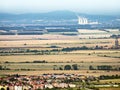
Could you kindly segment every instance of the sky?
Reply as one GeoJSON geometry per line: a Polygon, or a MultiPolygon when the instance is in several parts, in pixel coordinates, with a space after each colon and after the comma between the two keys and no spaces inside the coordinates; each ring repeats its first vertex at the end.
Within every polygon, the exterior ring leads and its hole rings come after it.
{"type": "Polygon", "coordinates": [[[37,13],[48,12],[60,10],[67,10],[81,13],[92,14],[109,14],[107,15],[111,14],[120,15],[120,0],[0,0],[0,12],[3,13],[1,12],[8,13],[37,13]]]}

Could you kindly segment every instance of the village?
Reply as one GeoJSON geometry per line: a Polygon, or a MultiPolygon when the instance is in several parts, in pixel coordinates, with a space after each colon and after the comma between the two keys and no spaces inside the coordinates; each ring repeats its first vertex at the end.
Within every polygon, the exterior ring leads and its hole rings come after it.
{"type": "Polygon", "coordinates": [[[100,83],[99,80],[104,79],[108,79],[112,78],[110,79],[116,78],[116,79],[120,78],[120,75],[108,76],[106,76],[102,75],[98,77],[92,76],[87,76],[79,74],[66,74],[63,73],[59,74],[43,74],[38,76],[36,75],[20,75],[16,74],[12,75],[7,75],[3,77],[0,77],[0,90],[99,90],[100,87],[104,87],[111,88],[109,87],[119,88],[120,86],[120,82],[118,83],[111,82],[107,83],[100,83]],[[95,82],[96,80],[96,84],[95,82]]]}

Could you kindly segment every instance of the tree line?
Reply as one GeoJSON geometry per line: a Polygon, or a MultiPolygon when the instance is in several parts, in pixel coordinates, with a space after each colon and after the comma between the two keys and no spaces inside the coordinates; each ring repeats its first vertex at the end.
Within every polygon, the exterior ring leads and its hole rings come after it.
{"type": "Polygon", "coordinates": [[[54,65],[53,71],[54,70],[79,70],[78,65],[76,64],[72,64],[74,65],[66,65],[62,67],[61,65],[61,67],[57,67],[57,65],[54,65]]]}
{"type": "Polygon", "coordinates": [[[120,67],[118,66],[114,66],[114,67],[110,65],[99,65],[95,67],[95,66],[90,65],[89,68],[89,70],[113,70],[120,71],[120,67]]]}

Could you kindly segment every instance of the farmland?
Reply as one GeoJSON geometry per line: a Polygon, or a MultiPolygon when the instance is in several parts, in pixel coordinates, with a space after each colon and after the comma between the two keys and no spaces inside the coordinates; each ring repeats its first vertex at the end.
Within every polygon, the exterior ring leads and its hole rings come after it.
{"type": "Polygon", "coordinates": [[[119,32],[120,34],[120,30],[118,29],[107,29],[101,30],[97,29],[93,30],[85,29],[78,29],[79,35],[80,33],[79,37],[82,38],[98,38],[109,37],[113,35],[114,33],[114,35],[118,35],[119,32]]]}
{"type": "MultiPolygon", "coordinates": [[[[47,35],[42,35],[36,36],[38,35],[33,36],[21,35],[15,36],[17,35],[10,35],[10,36],[3,37],[5,36],[0,36],[0,46],[1,50],[0,57],[0,65],[1,65],[6,68],[7,68],[11,69],[9,70],[0,71],[3,74],[10,74],[14,73],[25,74],[24,72],[28,72],[28,74],[32,74],[33,70],[36,74],[44,73],[44,72],[48,73],[52,72],[53,73],[66,73],[70,72],[65,70],[59,71],[59,67],[60,68],[64,69],[64,66],[67,65],[71,65],[77,64],[79,69],[80,70],[74,71],[75,70],[70,71],[71,73],[75,72],[79,73],[79,72],[83,73],[84,74],[95,74],[88,70],[90,65],[96,67],[100,65],[109,65],[119,67],[120,65],[120,61],[119,57],[120,53],[119,49],[105,49],[107,48],[105,47],[110,48],[114,46],[114,39],[111,38],[107,39],[79,39],[78,37],[74,36],[73,37],[69,36],[57,36],[51,35],[53,36],[47,35]],[[99,50],[75,50],[67,52],[65,51],[53,51],[56,49],[61,50],[64,48],[71,47],[69,48],[86,46],[92,48],[96,47],[96,45],[101,46],[106,48],[102,50],[98,49],[99,50]],[[43,61],[43,60],[47,62],[48,63],[34,63],[34,61],[43,61]],[[42,40],[39,40],[40,37],[42,37],[42,40]],[[46,52],[41,54],[40,53],[44,51],[46,52]],[[35,50],[36,51],[31,51],[31,50],[35,50]],[[56,38],[60,37],[59,38],[59,39],[56,38]],[[89,71],[89,73],[86,72],[89,71]],[[21,51],[22,49],[22,53],[21,51]],[[85,73],[84,71],[85,69],[85,73]]],[[[112,73],[112,70],[111,73],[110,72],[106,72],[106,74],[112,74],[120,74],[120,73],[116,71],[116,73],[112,73]]],[[[100,71],[102,73],[100,73],[96,71],[96,75],[98,75],[105,74],[104,72],[100,71]]]]}
{"type": "MultiPolygon", "coordinates": [[[[73,40],[65,38],[67,39],[64,40],[61,35],[60,40],[56,40],[52,39],[51,35],[49,39],[51,40],[38,40],[40,39],[33,40],[35,39],[28,40],[27,37],[25,36],[14,36],[14,39],[13,36],[7,36],[9,37],[5,36],[7,37],[0,36],[0,41],[1,39],[0,43],[0,47],[43,47],[52,45],[56,45],[62,47],[68,47],[79,46],[83,46],[85,45],[90,47],[97,46],[95,45],[103,46],[107,45],[109,47],[113,46],[114,44],[115,39],[77,39],[73,40]],[[17,38],[17,37],[20,39],[19,41],[17,38]],[[26,38],[27,40],[23,40],[26,38]]],[[[31,38],[31,36],[28,37],[31,38]]],[[[74,37],[71,38],[74,39],[74,37]]],[[[67,37],[69,37],[68,35],[67,37]]]]}
{"type": "MultiPolygon", "coordinates": [[[[17,4],[18,8],[14,8],[18,11],[15,15],[12,9],[13,13],[9,14],[10,11],[7,11],[7,8],[4,8],[6,13],[0,13],[0,24],[0,90],[60,90],[120,90],[120,18],[117,14],[115,15],[116,9],[113,13],[107,12],[102,15],[98,15],[93,12],[94,15],[89,15],[89,12],[85,14],[80,12],[62,11],[63,10],[50,12],[37,13],[36,10],[32,13],[18,13],[24,8],[20,8],[17,4]],[[114,13],[114,15],[111,14],[114,13]]],[[[42,5],[35,5],[39,10],[40,8],[37,7],[42,5]]],[[[96,13],[101,14],[98,12],[102,10],[98,10],[96,13]]],[[[84,3],[78,6],[84,6],[84,3]]],[[[29,9],[29,3],[26,8],[29,9]]],[[[69,4],[68,7],[65,9],[69,9],[69,4]]],[[[61,6],[64,6],[63,2],[61,6]]],[[[85,9],[84,7],[80,10],[85,9]]],[[[27,12],[31,11],[32,9],[27,12]]],[[[39,11],[45,11],[41,10],[39,11]]]]}
{"type": "MultiPolygon", "coordinates": [[[[91,61],[96,62],[119,62],[119,58],[115,58],[105,57],[100,57],[96,55],[98,54],[94,54],[94,50],[93,53],[93,55],[88,55],[87,52],[85,53],[81,51],[80,53],[82,54],[70,54],[72,53],[68,54],[70,53],[66,54],[54,55],[16,55],[4,56],[0,56],[1,62],[9,61],[12,62],[23,62],[27,61],[42,60],[46,60],[48,62],[71,62],[72,59],[72,62],[82,62],[80,61],[89,62],[93,62],[91,61]]],[[[119,51],[118,53],[120,53],[119,51]]],[[[102,54],[104,54],[103,52],[102,54]]],[[[101,53],[100,54],[101,56],[101,53]]]]}
{"type": "MultiPolygon", "coordinates": [[[[113,38],[94,38],[90,39],[86,38],[78,38],[80,37],[76,35],[70,36],[63,35],[57,34],[59,35],[54,35],[52,32],[51,34],[39,35],[1,35],[0,38],[0,77],[6,77],[10,75],[18,75],[23,76],[21,75],[26,75],[30,76],[29,79],[33,76],[38,77],[36,76],[42,75],[40,76],[47,75],[63,75],[61,76],[67,75],[71,76],[72,82],[76,87],[71,89],[76,90],[80,87],[83,88],[99,88],[99,90],[119,90],[119,79],[120,78],[116,77],[120,75],[119,69],[120,71],[120,48],[116,49],[115,46],[115,39],[113,38]],[[78,80],[77,75],[82,77],[81,76],[87,77],[86,81],[82,78],[78,81],[75,80],[78,80]],[[113,87],[110,82],[111,82],[115,85],[117,85],[117,87],[113,87]],[[94,77],[93,82],[89,77],[90,77],[94,77]],[[100,77],[105,75],[104,79],[100,78],[100,77]],[[109,79],[105,79],[105,77],[107,77],[110,76],[110,78],[109,79]],[[111,77],[115,77],[113,78],[111,80],[111,77]],[[91,80],[90,82],[87,81],[91,80]],[[92,87],[90,86],[93,85],[92,87]]],[[[60,89],[62,90],[66,90],[69,88],[64,88],[66,89],[60,89]]],[[[120,39],[118,39],[118,42],[120,42],[120,39]]],[[[62,77],[61,78],[61,79],[63,83],[62,77]]],[[[51,76],[50,78],[47,79],[51,79],[51,76]]]]}
{"type": "MultiPolygon", "coordinates": [[[[118,29],[113,30],[109,29],[107,31],[101,30],[79,30],[78,28],[78,32],[75,33],[77,34],[72,36],[68,35],[63,35],[67,33],[71,34],[75,32],[65,32],[64,34],[60,34],[64,32],[56,33],[58,32],[49,32],[48,34],[38,35],[0,35],[0,64],[3,68],[7,68],[3,70],[1,74],[10,74],[15,73],[24,74],[24,72],[29,72],[27,73],[32,74],[32,72],[35,72],[35,74],[44,73],[44,72],[49,73],[49,72],[56,73],[68,73],[69,71],[64,70],[65,65],[77,65],[78,69],[77,71],[72,70],[70,71],[71,73],[75,72],[79,73],[80,72],[84,74],[94,74],[94,70],[92,71],[89,71],[90,66],[93,66],[95,70],[96,70],[98,66],[107,65],[117,69],[118,70],[120,65],[120,50],[118,49],[114,49],[115,47],[115,39],[102,36],[103,35],[109,34],[109,36],[115,34],[119,33],[118,29]],[[86,37],[86,35],[96,35],[96,34],[102,37],[92,37],[90,38],[86,37]],[[87,73],[88,70],[90,73],[87,73]],[[5,70],[7,69],[11,69],[9,70],[5,70]],[[62,69],[63,70],[60,70],[58,69],[62,69]],[[36,63],[33,62],[38,62],[36,63]]],[[[96,71],[96,75],[107,74],[120,74],[118,71],[115,71],[114,72],[116,73],[112,73],[113,71],[109,72],[104,72],[97,70],[99,71],[96,71]]],[[[120,39],[117,40],[120,42],[120,39]]]]}

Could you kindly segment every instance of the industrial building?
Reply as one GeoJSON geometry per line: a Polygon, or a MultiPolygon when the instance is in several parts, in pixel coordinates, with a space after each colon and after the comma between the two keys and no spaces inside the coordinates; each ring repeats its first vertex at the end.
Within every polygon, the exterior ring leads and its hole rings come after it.
{"type": "Polygon", "coordinates": [[[98,22],[90,22],[87,18],[79,16],[78,17],[78,24],[81,25],[88,25],[99,24],[98,22]]]}

